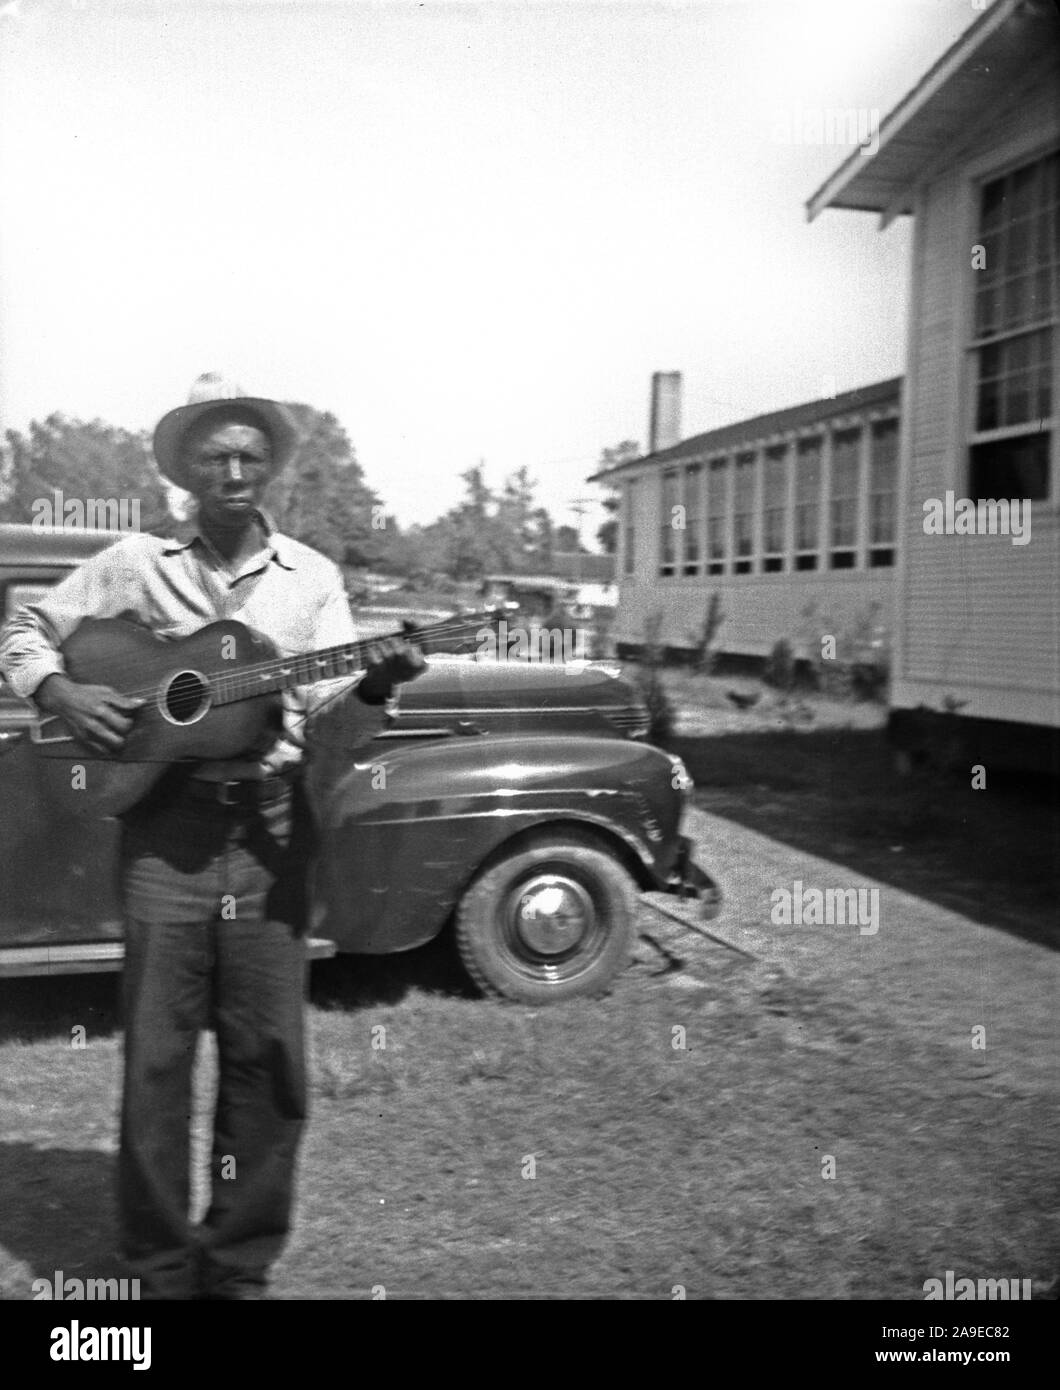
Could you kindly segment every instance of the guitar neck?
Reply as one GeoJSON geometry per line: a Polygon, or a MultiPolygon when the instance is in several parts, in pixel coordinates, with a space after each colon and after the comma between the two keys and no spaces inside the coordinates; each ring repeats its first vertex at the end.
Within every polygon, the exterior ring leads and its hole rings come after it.
{"type": "Polygon", "coordinates": [[[408,633],[404,630],[302,654],[272,659],[231,670],[212,673],[209,678],[213,703],[222,705],[270,693],[352,675],[365,668],[370,649],[379,643],[393,639],[409,640],[424,649],[430,643],[480,631],[488,620],[484,614],[471,618],[452,618],[408,633]]]}

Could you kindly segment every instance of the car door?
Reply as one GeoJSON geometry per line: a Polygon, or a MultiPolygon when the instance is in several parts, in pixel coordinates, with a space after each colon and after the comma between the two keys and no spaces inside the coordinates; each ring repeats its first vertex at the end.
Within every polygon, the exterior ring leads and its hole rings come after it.
{"type": "MultiPolygon", "coordinates": [[[[46,947],[121,940],[122,928],[117,894],[116,861],[120,826],[116,820],[76,820],[58,814],[45,798],[36,754],[28,734],[36,714],[31,702],[20,699],[0,677],[0,949],[34,947],[45,948],[40,960],[47,965],[46,947]]],[[[19,604],[34,600],[70,571],[68,565],[5,566],[0,561],[0,613],[6,620],[19,604]]]]}

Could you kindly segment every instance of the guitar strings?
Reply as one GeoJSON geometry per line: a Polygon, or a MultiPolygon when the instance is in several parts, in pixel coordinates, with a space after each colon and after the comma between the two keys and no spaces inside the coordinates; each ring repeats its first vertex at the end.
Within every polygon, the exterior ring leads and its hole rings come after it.
{"type": "MultiPolygon", "coordinates": [[[[204,678],[212,685],[228,682],[240,682],[254,675],[259,676],[273,668],[279,674],[284,666],[313,655],[312,653],[300,653],[292,656],[271,658],[267,661],[250,664],[235,671],[210,673],[204,678]]],[[[474,624],[466,622],[447,622],[431,628],[425,628],[407,636],[413,643],[437,640],[445,636],[467,630],[474,624]]],[[[120,692],[131,697],[148,697],[156,691],[157,683],[151,686],[120,692]]],[[[349,645],[349,647],[371,647],[374,639],[363,639],[349,645]]],[[[320,679],[341,679],[350,673],[337,672],[334,676],[324,677],[320,679]]],[[[327,651],[349,650],[341,644],[333,648],[323,649],[327,651]]],[[[312,684],[317,682],[295,682],[301,684],[312,684]]],[[[404,638],[406,634],[393,634],[404,638]]],[[[379,638],[374,641],[383,641],[387,638],[379,638]]]]}
{"type": "MultiPolygon", "coordinates": [[[[309,745],[299,740],[301,731],[292,727],[306,722],[337,699],[352,693],[349,687],[335,690],[319,699],[312,709],[298,710],[284,709],[285,722],[278,736],[305,753],[309,745]]],[[[197,765],[205,761],[200,757],[155,758],[138,757],[129,761],[137,764],[160,765],[167,766],[187,763],[197,765]]],[[[79,751],[77,756],[80,761],[95,761],[114,762],[112,754],[79,751]]],[[[0,745],[0,753],[5,750],[0,745]]]]}
{"type": "MultiPolygon", "coordinates": [[[[239,680],[251,674],[312,657],[315,653],[299,653],[289,657],[271,658],[266,661],[247,665],[230,672],[218,672],[206,678],[221,680],[239,680]]],[[[470,630],[477,623],[470,621],[447,621],[418,631],[406,638],[418,645],[417,639],[432,641],[447,635],[470,630]]],[[[336,652],[345,651],[354,647],[365,648],[387,639],[387,637],[361,639],[351,644],[342,644],[322,650],[336,652]]],[[[406,633],[389,634],[389,637],[406,637],[406,633]]],[[[347,673],[337,673],[336,679],[347,673]]]]}
{"type": "MultiPolygon", "coordinates": [[[[221,671],[209,674],[206,678],[212,681],[233,681],[274,668],[281,671],[283,666],[314,655],[313,653],[297,653],[284,657],[274,657],[262,662],[249,664],[234,671],[221,671]]],[[[418,639],[432,641],[447,635],[468,630],[473,623],[448,622],[421,629],[411,637],[414,642],[418,639]]],[[[358,647],[368,647],[387,638],[362,639],[350,644],[341,644],[322,650],[338,652],[358,647]]],[[[125,692],[131,694],[148,693],[156,688],[152,686],[140,691],[125,692]]],[[[344,673],[339,673],[334,677],[324,679],[339,679],[344,673]]]]}
{"type": "MultiPolygon", "coordinates": [[[[235,671],[209,674],[206,679],[218,697],[218,703],[226,703],[228,699],[254,696],[256,681],[264,675],[291,675],[289,668],[305,657],[313,657],[311,653],[275,659],[241,668],[235,671]]],[[[430,630],[424,629],[412,639],[419,645],[426,646],[447,636],[460,634],[469,630],[466,624],[446,624],[430,630]]],[[[302,681],[295,679],[294,684],[313,685],[324,681],[348,678],[364,667],[356,663],[351,669],[341,670],[323,676],[310,671],[310,679],[302,681]]],[[[370,639],[354,645],[366,648],[374,644],[370,639]]]]}

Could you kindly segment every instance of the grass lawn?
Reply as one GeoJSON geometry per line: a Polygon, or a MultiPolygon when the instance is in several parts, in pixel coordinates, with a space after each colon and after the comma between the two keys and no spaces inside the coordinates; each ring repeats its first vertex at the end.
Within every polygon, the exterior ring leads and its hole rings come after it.
{"type": "MultiPolygon", "coordinates": [[[[1043,1288],[1056,1274],[1058,1192],[1054,1135],[1043,1121],[1042,1096],[994,1083],[970,1065],[962,1071],[914,1031],[897,1030],[883,1006],[852,1008],[811,987],[720,949],[694,980],[634,966],[609,998],[536,1011],[432,990],[430,962],[407,960],[405,990],[392,1000],[389,962],[379,989],[353,960],[319,967],[312,1014],[313,1112],[303,1156],[296,1234],[277,1272],[276,1293],[285,1298],[367,1297],[381,1284],[390,1297],[668,1297],[681,1284],[690,1298],[921,1298],[923,1281],[949,1269],[1032,1278],[1043,1288]]],[[[87,1278],[116,1273],[111,1194],[120,1049],[107,982],[82,980],[62,1006],[36,981],[38,1025],[33,1041],[8,1040],[0,1050],[6,1149],[0,1181],[5,1215],[0,1289],[7,1298],[28,1298],[31,1279],[58,1269],[87,1278]],[[70,1048],[70,1019],[88,1020],[88,1048],[70,1048]]],[[[209,1056],[200,1089],[200,1115],[209,1098],[209,1056]]]]}

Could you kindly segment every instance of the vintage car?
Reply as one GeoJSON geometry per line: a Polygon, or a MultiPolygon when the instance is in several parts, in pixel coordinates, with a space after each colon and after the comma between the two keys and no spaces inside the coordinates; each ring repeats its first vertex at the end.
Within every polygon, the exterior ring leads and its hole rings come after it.
{"type": "MultiPolygon", "coordinates": [[[[637,928],[638,893],[667,893],[698,899],[697,912],[710,917],[720,898],[710,878],[693,863],[679,824],[691,784],[680,760],[645,742],[648,718],[636,693],[614,670],[589,663],[547,664],[437,655],[366,736],[337,716],[318,739],[308,784],[321,836],[311,879],[313,954],[402,952],[430,941],[452,920],[459,953],[468,972],[486,993],[539,1002],[602,991],[630,959],[637,928]]],[[[35,708],[0,684],[0,975],[120,969],[123,937],[114,870],[120,825],[114,818],[81,819],[62,814],[42,791],[40,750],[30,736],[39,725],[35,708]]],[[[0,525],[0,611],[6,616],[114,539],[118,533],[50,530],[0,525]]]]}

